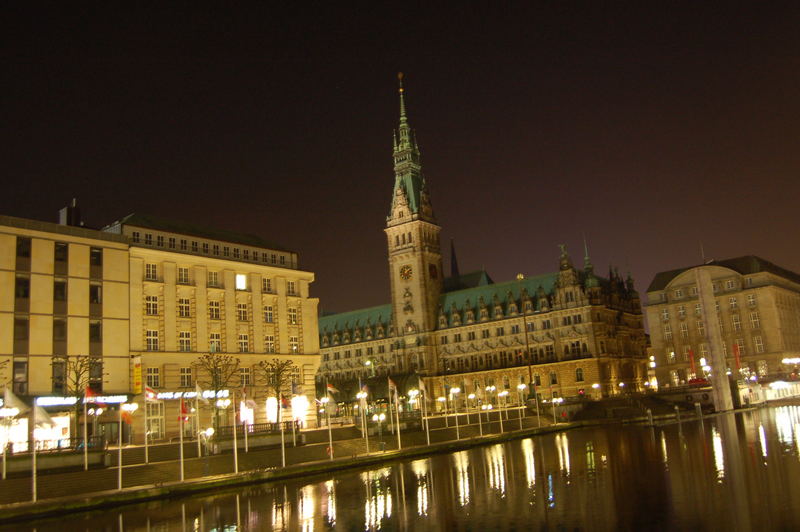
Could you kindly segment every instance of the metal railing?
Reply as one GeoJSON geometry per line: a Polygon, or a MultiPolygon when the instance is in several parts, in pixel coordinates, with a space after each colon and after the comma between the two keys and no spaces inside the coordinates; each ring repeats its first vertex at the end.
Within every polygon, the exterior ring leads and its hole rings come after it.
{"type": "MultiPolygon", "coordinates": [[[[248,435],[274,433],[279,433],[283,424],[283,430],[287,432],[291,432],[294,424],[294,430],[299,430],[300,426],[299,421],[285,421],[281,423],[260,423],[248,425],[248,435]]],[[[224,438],[233,436],[233,426],[220,426],[216,434],[220,437],[224,438]]],[[[237,424],[236,428],[237,432],[237,437],[244,437],[244,426],[237,424]]]]}

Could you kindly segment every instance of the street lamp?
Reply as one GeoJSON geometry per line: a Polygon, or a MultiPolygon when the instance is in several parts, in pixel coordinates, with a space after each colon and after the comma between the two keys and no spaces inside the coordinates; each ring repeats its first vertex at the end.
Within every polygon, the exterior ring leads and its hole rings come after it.
{"type": "Polygon", "coordinates": [[[505,411],[506,419],[508,419],[507,402],[506,398],[508,394],[508,390],[503,390],[497,394],[498,396],[498,407],[501,407],[501,411],[499,412],[500,416],[500,422],[501,434],[503,431],[503,411],[505,411]],[[502,396],[502,407],[499,405],[499,400],[502,396]]]}
{"type": "Polygon", "coordinates": [[[558,424],[556,417],[556,405],[559,404],[563,403],[564,399],[561,397],[556,397],[552,398],[552,404],[553,416],[554,424],[558,424]]]}
{"type": "Polygon", "coordinates": [[[329,458],[332,460],[334,456],[334,451],[332,443],[332,430],[330,420],[330,410],[328,406],[330,399],[327,395],[319,400],[321,404],[322,404],[326,414],[326,418],[329,438],[329,458]]]}
{"type": "Polygon", "coordinates": [[[366,400],[368,395],[367,392],[361,391],[356,394],[356,396],[359,401],[359,407],[360,415],[362,426],[364,432],[365,442],[367,454],[369,454],[369,448],[368,429],[366,417],[366,400]]]}
{"type": "Polygon", "coordinates": [[[375,377],[375,373],[376,359],[372,358],[365,360],[364,364],[368,369],[369,367],[371,373],[371,377],[375,377]]]}
{"type": "Polygon", "coordinates": [[[383,423],[387,417],[383,412],[379,414],[374,414],[372,418],[373,422],[378,423],[379,434],[379,438],[381,443],[381,447],[383,451],[385,451],[385,447],[382,436],[382,431],[383,423]]]}
{"type": "Polygon", "coordinates": [[[519,419],[520,429],[522,429],[522,419],[524,412],[525,404],[523,401],[523,396],[524,392],[527,387],[523,382],[517,385],[520,406],[519,415],[519,419]]]}
{"type": "MultiPolygon", "coordinates": [[[[522,282],[524,279],[524,275],[518,272],[517,276],[518,286],[520,293],[520,300],[522,307],[523,324],[527,361],[528,359],[528,372],[529,380],[528,384],[531,390],[535,391],[532,370],[532,357],[530,352],[528,335],[525,304],[522,299],[522,282]]],[[[541,427],[541,421],[539,418],[539,410],[537,397],[534,392],[533,396],[536,408],[538,426],[541,427]]]]}
{"type": "Polygon", "coordinates": [[[461,391],[460,387],[454,387],[450,389],[450,396],[451,402],[453,406],[453,409],[455,416],[457,440],[460,439],[460,435],[458,415],[457,406],[457,395],[461,391]]]}

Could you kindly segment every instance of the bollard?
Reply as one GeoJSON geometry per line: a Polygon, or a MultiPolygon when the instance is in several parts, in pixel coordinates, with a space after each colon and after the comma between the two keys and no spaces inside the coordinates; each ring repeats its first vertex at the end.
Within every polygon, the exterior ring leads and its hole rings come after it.
{"type": "Polygon", "coordinates": [[[653,417],[651,409],[648,408],[646,411],[647,412],[648,424],[651,426],[655,425],[654,424],[653,417]]]}

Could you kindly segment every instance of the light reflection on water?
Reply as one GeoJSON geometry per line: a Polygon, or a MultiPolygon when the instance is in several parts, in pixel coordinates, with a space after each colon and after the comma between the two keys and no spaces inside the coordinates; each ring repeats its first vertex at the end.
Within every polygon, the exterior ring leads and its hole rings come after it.
{"type": "Polygon", "coordinates": [[[763,530],[800,528],[800,407],[789,406],[707,418],[702,423],[691,421],[657,427],[611,426],[568,431],[366,469],[226,491],[195,498],[155,502],[109,511],[74,515],[34,524],[8,526],[0,530],[52,530],[152,531],[325,530],[495,530],[536,528],[551,529],[634,530],[710,529],[747,530],[756,525],[763,530]]]}

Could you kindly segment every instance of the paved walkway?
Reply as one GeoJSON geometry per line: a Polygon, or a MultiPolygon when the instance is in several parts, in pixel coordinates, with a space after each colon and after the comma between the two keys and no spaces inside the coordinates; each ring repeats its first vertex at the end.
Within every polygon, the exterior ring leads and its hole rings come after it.
{"type": "MultiPolygon", "coordinates": [[[[149,486],[180,479],[179,444],[151,445],[149,451],[150,463],[144,464],[144,446],[135,446],[123,449],[123,487],[149,486]]],[[[112,467],[85,471],[51,472],[41,471],[38,476],[38,498],[42,499],[117,489],[118,480],[117,449],[108,450],[112,458],[112,467]]],[[[185,479],[234,472],[233,452],[197,458],[196,442],[186,442],[184,446],[185,479]]],[[[292,446],[291,433],[287,434],[285,451],[287,465],[328,459],[328,433],[327,428],[303,431],[307,444],[296,447],[292,446]]],[[[334,454],[337,458],[366,454],[365,441],[356,427],[332,428],[334,454]]],[[[239,471],[281,467],[281,448],[274,448],[252,449],[246,453],[241,450],[238,455],[239,471]]],[[[31,500],[31,476],[22,474],[0,481],[0,505],[31,500]]],[[[491,422],[486,423],[486,414],[482,414],[482,425],[478,424],[477,414],[460,414],[458,431],[461,439],[478,436],[481,430],[485,434],[500,433],[500,425],[497,411],[490,414],[491,422]]],[[[455,416],[451,415],[446,418],[441,417],[430,419],[430,437],[432,444],[456,439],[455,416]]],[[[397,449],[397,436],[386,429],[381,438],[372,435],[369,439],[371,453],[378,452],[382,442],[386,450],[397,449]]],[[[424,430],[401,432],[403,448],[426,445],[426,435],[424,430]]],[[[515,411],[510,411],[508,420],[503,421],[504,432],[519,430],[520,422],[515,411]]],[[[537,427],[537,418],[533,416],[522,419],[524,428],[537,427]]],[[[543,416],[540,423],[550,425],[543,416]]]]}

